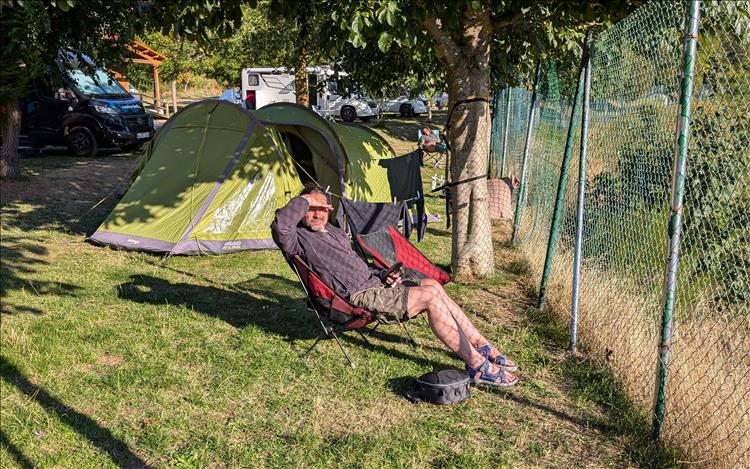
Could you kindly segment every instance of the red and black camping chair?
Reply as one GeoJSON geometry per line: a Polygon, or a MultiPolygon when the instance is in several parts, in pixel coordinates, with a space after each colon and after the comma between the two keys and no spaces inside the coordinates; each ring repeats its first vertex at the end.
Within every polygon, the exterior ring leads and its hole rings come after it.
{"type": "MultiPolygon", "coordinates": [[[[338,345],[352,368],[356,367],[336,333],[351,330],[357,331],[366,343],[371,344],[362,332],[362,330],[374,331],[378,325],[375,315],[370,311],[357,307],[338,294],[316,274],[311,269],[298,254],[286,259],[300,280],[307,297],[307,308],[314,313],[321,326],[322,330],[313,344],[301,357],[307,356],[322,339],[332,337],[338,345]],[[375,322],[376,326],[371,329],[365,329],[369,324],[375,322]]],[[[407,335],[412,345],[417,345],[404,323],[400,323],[407,335]]]]}
{"type": "Polygon", "coordinates": [[[375,264],[384,269],[399,261],[403,263],[402,271],[404,279],[420,279],[431,278],[443,284],[450,282],[450,275],[446,272],[433,264],[394,227],[389,225],[369,234],[357,234],[355,239],[359,246],[372,257],[375,264]]]}
{"type": "Polygon", "coordinates": [[[418,280],[426,278],[432,278],[443,284],[447,283],[451,280],[449,274],[432,263],[404,236],[396,228],[399,221],[398,215],[401,203],[394,204],[354,202],[341,198],[347,224],[354,240],[360,251],[367,257],[371,257],[376,266],[385,269],[399,261],[403,263],[403,278],[411,280],[418,280]]]}

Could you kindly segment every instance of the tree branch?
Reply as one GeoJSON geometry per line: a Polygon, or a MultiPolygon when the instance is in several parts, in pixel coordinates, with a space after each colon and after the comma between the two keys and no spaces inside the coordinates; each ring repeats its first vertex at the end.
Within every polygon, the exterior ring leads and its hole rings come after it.
{"type": "Polygon", "coordinates": [[[423,25],[432,39],[436,46],[436,52],[438,57],[446,61],[449,67],[455,67],[461,58],[461,54],[460,50],[454,41],[442,29],[440,20],[435,16],[430,15],[425,18],[423,25]]]}
{"type": "Polygon", "coordinates": [[[493,30],[495,31],[506,28],[515,24],[521,20],[525,15],[519,11],[512,14],[509,14],[491,17],[491,22],[493,30]]]}
{"type": "Polygon", "coordinates": [[[485,9],[479,10],[475,10],[472,8],[467,8],[462,12],[463,22],[463,36],[461,46],[466,55],[471,57],[472,65],[479,68],[484,68],[489,67],[489,62],[493,29],[489,11],[485,9]]]}

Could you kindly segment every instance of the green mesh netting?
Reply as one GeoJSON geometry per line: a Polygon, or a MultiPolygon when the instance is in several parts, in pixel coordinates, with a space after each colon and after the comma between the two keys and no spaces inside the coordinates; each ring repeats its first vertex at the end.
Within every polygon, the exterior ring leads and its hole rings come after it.
{"type": "MultiPolygon", "coordinates": [[[[685,2],[652,1],[593,39],[592,79],[585,195],[578,333],[580,347],[589,357],[606,363],[646,418],[650,418],[653,405],[664,289],[664,276],[676,134],[679,113],[685,2]]],[[[663,436],[682,447],[690,461],[722,467],[750,467],[750,257],[750,13],[750,1],[707,1],[701,8],[684,206],[680,256],[663,436]]],[[[538,92],[523,191],[517,190],[519,222],[517,240],[538,279],[543,269],[573,97],[562,94],[560,82],[575,83],[578,75],[559,78],[554,66],[546,63],[538,92]]],[[[520,176],[531,94],[528,87],[496,90],[490,168],[495,174],[520,176]]],[[[573,255],[575,245],[580,126],[570,165],[558,239],[547,292],[548,303],[564,322],[570,322],[573,255]]]]}

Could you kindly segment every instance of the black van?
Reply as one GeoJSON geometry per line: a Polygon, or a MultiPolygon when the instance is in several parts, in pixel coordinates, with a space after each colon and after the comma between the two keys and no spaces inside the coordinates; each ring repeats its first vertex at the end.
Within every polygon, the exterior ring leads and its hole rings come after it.
{"type": "Polygon", "coordinates": [[[34,147],[42,147],[46,145],[66,145],[71,154],[78,156],[94,156],[99,148],[120,148],[126,150],[137,150],[154,135],[154,122],[150,114],[146,112],[141,102],[128,93],[108,72],[95,66],[89,58],[83,56],[86,67],[80,67],[78,56],[71,52],[63,53],[44,76],[30,83],[28,94],[22,101],[22,133],[26,134],[34,147]]]}

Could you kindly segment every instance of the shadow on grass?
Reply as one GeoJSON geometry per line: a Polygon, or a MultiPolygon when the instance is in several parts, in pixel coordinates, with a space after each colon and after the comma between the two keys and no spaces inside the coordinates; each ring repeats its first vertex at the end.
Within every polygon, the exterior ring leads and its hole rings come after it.
{"type": "Polygon", "coordinates": [[[270,333],[283,337],[288,341],[313,338],[317,336],[312,318],[304,309],[304,302],[298,298],[293,298],[277,293],[293,282],[288,279],[274,275],[267,274],[252,281],[253,287],[243,286],[241,290],[184,283],[173,283],[161,278],[145,275],[131,275],[129,281],[118,286],[118,296],[123,299],[143,303],[158,305],[170,304],[179,305],[202,314],[220,319],[235,327],[241,329],[252,324],[270,333]]]}
{"type": "Polygon", "coordinates": [[[20,237],[5,235],[3,239],[3,243],[0,251],[2,255],[2,262],[0,262],[0,299],[2,299],[2,307],[0,311],[3,315],[26,313],[40,315],[44,313],[42,310],[26,305],[12,303],[6,298],[11,291],[25,290],[38,296],[45,295],[68,296],[75,296],[81,288],[72,284],[60,282],[52,282],[26,278],[26,276],[31,275],[45,268],[50,263],[42,258],[48,254],[47,248],[41,245],[20,237]]]}
{"type": "MultiPolygon", "coordinates": [[[[14,365],[6,360],[4,356],[0,356],[0,373],[5,381],[26,395],[28,399],[35,401],[49,413],[54,413],[61,421],[108,455],[115,465],[124,468],[147,468],[152,467],[137,455],[123,442],[118,439],[107,429],[99,425],[95,420],[65,404],[44,389],[35,385],[14,365]]],[[[9,442],[6,436],[2,433],[2,443],[22,467],[33,467],[26,457],[14,446],[9,442]]]]}
{"type": "Polygon", "coordinates": [[[421,127],[425,126],[442,131],[447,116],[445,112],[433,112],[433,122],[427,122],[427,115],[422,115],[418,118],[402,118],[390,116],[386,116],[385,120],[378,124],[377,128],[392,137],[398,139],[416,143],[418,136],[418,132],[421,127]]]}
{"type": "MultiPolygon", "coordinates": [[[[410,348],[408,353],[398,350],[381,346],[364,340],[360,337],[352,335],[346,335],[342,337],[345,341],[373,351],[379,351],[391,357],[402,360],[408,360],[418,364],[428,370],[434,370],[447,368],[451,365],[446,362],[439,361],[433,358],[426,358],[420,348],[410,348]]],[[[397,340],[402,343],[407,341],[406,336],[397,340]]],[[[435,348],[429,347],[433,352],[430,354],[434,357],[435,348]]],[[[438,352],[444,352],[442,349],[438,352]]]]}
{"type": "MultiPolygon", "coordinates": [[[[431,227],[430,227],[428,223],[428,228],[426,229],[426,233],[430,234],[436,237],[439,237],[447,235],[446,234],[445,230],[431,227]]],[[[445,223],[442,221],[438,223],[445,223]]]]}
{"type": "Polygon", "coordinates": [[[414,402],[411,396],[415,395],[416,389],[416,377],[410,376],[403,376],[399,377],[391,378],[386,382],[393,393],[410,401],[414,402]]]}
{"type": "Polygon", "coordinates": [[[608,424],[580,418],[567,414],[541,403],[528,398],[520,396],[515,394],[513,389],[508,389],[490,388],[484,387],[483,390],[489,392],[502,395],[503,397],[516,403],[524,407],[530,407],[547,414],[557,419],[566,421],[585,429],[593,428],[605,434],[617,435],[621,433],[617,427],[608,424]]]}
{"type": "MultiPolygon", "coordinates": [[[[217,284],[210,279],[204,276],[169,266],[146,261],[152,265],[159,266],[168,270],[200,280],[211,284],[215,288],[222,288],[242,294],[253,294],[271,299],[278,298],[278,292],[286,288],[302,291],[301,285],[296,281],[275,274],[261,273],[257,277],[243,282],[232,284],[217,284]]],[[[405,338],[397,335],[384,332],[380,329],[374,330],[371,328],[365,333],[370,337],[375,337],[382,341],[396,343],[403,342],[405,338]]],[[[294,302],[290,307],[306,310],[304,314],[309,313],[311,322],[316,323],[317,319],[304,307],[305,299],[298,299],[291,298],[294,302]]],[[[349,338],[344,335],[343,338],[349,338]]]]}
{"type": "Polygon", "coordinates": [[[5,433],[0,428],[0,444],[11,456],[22,469],[34,469],[33,465],[26,457],[7,437],[5,433]]]}
{"type": "MultiPolygon", "coordinates": [[[[625,437],[627,456],[640,467],[653,468],[681,467],[679,460],[683,459],[678,449],[653,440],[650,436],[650,424],[647,418],[632,402],[625,393],[622,387],[607,369],[601,365],[573,356],[568,356],[560,366],[565,372],[561,374],[567,394],[574,398],[582,397],[592,401],[604,411],[607,423],[591,421],[585,423],[590,426],[605,425],[613,430],[606,431],[611,434],[618,433],[625,437]]],[[[526,310],[533,332],[560,349],[567,348],[568,334],[566,329],[558,324],[548,311],[540,311],[533,307],[526,310]]]]}
{"type": "MultiPolygon", "coordinates": [[[[317,339],[319,331],[317,318],[306,309],[304,298],[287,296],[281,293],[291,287],[299,288],[297,283],[275,274],[262,274],[254,279],[224,288],[184,283],[172,283],[164,279],[146,275],[132,275],[129,281],[118,286],[118,297],[127,300],[156,305],[179,305],[202,314],[220,319],[237,328],[241,329],[251,324],[269,333],[282,337],[293,345],[299,340],[317,339]]],[[[406,353],[366,341],[352,333],[339,333],[339,338],[348,343],[378,351],[399,359],[411,360],[424,366],[439,367],[445,364],[421,357],[417,348],[411,353],[406,353]]],[[[390,343],[402,343],[407,340],[406,336],[378,330],[368,333],[370,337],[390,343]]],[[[428,347],[434,353],[434,348],[428,347]]]]}
{"type": "Polygon", "coordinates": [[[4,180],[2,199],[3,229],[12,228],[28,232],[38,230],[50,229],[76,235],[92,234],[115,206],[129,184],[129,175],[135,164],[135,158],[130,155],[114,155],[87,159],[70,157],[66,155],[27,159],[22,160],[23,176],[19,181],[4,180]],[[33,192],[27,189],[35,186],[33,192]]]}

